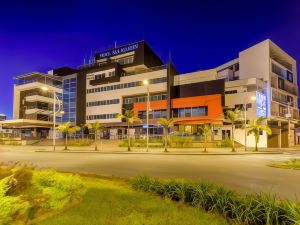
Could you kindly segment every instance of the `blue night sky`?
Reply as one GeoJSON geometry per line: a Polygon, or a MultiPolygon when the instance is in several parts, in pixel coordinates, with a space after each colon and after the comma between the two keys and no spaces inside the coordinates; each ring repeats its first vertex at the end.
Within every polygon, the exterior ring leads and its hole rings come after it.
{"type": "Polygon", "coordinates": [[[13,96],[13,77],[19,75],[34,71],[45,72],[56,67],[65,66],[77,67],[83,63],[83,58],[92,52],[114,47],[114,40],[119,45],[144,39],[148,42],[165,62],[168,57],[168,52],[172,51],[172,61],[181,73],[211,68],[237,57],[238,52],[265,39],[270,38],[300,62],[300,1],[296,0],[241,0],[237,1],[231,0],[198,0],[170,1],[144,0],[128,1],[120,0],[94,1],[33,0],[11,1],[1,1],[0,26],[0,113],[6,113],[8,118],[12,118],[13,96]]]}

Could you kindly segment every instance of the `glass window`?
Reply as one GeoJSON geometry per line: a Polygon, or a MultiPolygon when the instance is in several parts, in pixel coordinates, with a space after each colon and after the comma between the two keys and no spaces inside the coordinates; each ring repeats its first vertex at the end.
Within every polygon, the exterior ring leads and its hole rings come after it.
{"type": "Polygon", "coordinates": [[[178,110],[178,117],[185,117],[185,112],[184,108],[182,108],[178,110]]]}
{"type": "Polygon", "coordinates": [[[161,117],[161,111],[159,110],[155,110],[154,113],[154,118],[157,119],[161,117]]]}
{"type": "Polygon", "coordinates": [[[153,111],[149,111],[149,119],[153,119],[153,111]]]}
{"type": "Polygon", "coordinates": [[[70,87],[72,88],[76,88],[76,83],[70,83],[70,87]]]}
{"type": "Polygon", "coordinates": [[[161,116],[162,118],[166,118],[167,116],[166,110],[161,110],[161,116]]]}
{"type": "Polygon", "coordinates": [[[195,116],[201,116],[200,108],[198,107],[193,107],[192,110],[192,114],[193,118],[195,116]]]}
{"type": "Polygon", "coordinates": [[[178,109],[173,109],[172,114],[173,112],[173,118],[178,118],[178,109]]]}
{"type": "Polygon", "coordinates": [[[191,117],[191,108],[185,108],[185,117],[191,117]]]}

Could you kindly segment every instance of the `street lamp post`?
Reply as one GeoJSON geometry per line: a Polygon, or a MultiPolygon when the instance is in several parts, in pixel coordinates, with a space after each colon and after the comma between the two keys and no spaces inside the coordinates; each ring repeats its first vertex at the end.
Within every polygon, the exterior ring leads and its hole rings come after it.
{"type": "Polygon", "coordinates": [[[291,113],[290,104],[291,104],[288,100],[288,111],[286,115],[285,115],[288,120],[288,147],[290,147],[291,133],[291,124],[290,126],[291,122],[291,113]]]}
{"type": "Polygon", "coordinates": [[[148,80],[144,80],[143,83],[146,87],[147,85],[147,97],[146,112],[146,125],[147,123],[146,132],[146,150],[148,153],[149,149],[149,110],[150,106],[149,108],[150,99],[149,86],[149,82],[148,80]]]}
{"type": "MultiPolygon", "coordinates": [[[[53,144],[53,151],[55,151],[56,145],[56,115],[59,111],[60,112],[63,114],[65,112],[61,111],[60,106],[60,101],[57,96],[54,88],[52,89],[53,93],[53,130],[52,134],[53,144]],[[59,108],[57,112],[56,109],[56,100],[58,100],[59,104],[59,108]]],[[[49,91],[49,88],[45,86],[41,88],[41,89],[45,91],[49,91]]]]}
{"type": "MultiPolygon", "coordinates": [[[[245,132],[244,136],[245,140],[244,139],[245,143],[245,151],[247,151],[247,103],[248,105],[247,101],[246,104],[245,102],[243,106],[244,108],[244,128],[245,132]]],[[[251,96],[250,100],[253,101],[257,98],[255,96],[251,96]]]]}

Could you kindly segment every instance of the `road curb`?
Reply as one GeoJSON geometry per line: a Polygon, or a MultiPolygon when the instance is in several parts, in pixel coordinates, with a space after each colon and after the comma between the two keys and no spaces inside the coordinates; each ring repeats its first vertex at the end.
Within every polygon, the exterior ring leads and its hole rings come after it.
{"type": "Polygon", "coordinates": [[[162,152],[117,152],[97,151],[81,151],[67,150],[63,151],[59,150],[60,151],[44,150],[35,150],[35,152],[48,153],[85,153],[104,154],[139,154],[143,155],[147,154],[152,155],[234,155],[253,155],[272,154],[285,154],[282,152],[249,152],[243,153],[245,152],[237,153],[239,152],[235,153],[200,153],[202,152],[194,153],[185,153],[167,152],[168,153],[162,152]]]}

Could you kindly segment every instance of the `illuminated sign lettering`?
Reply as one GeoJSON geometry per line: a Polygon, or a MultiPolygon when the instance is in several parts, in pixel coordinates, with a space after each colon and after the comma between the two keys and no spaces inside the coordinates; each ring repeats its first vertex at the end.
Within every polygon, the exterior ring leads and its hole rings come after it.
{"type": "Polygon", "coordinates": [[[126,46],[111,50],[104,52],[98,53],[98,57],[99,59],[104,58],[105,58],[128,52],[136,50],[139,46],[137,42],[136,44],[134,44],[126,46]]]}
{"type": "Polygon", "coordinates": [[[256,94],[256,115],[257,117],[264,116],[262,117],[267,117],[267,99],[266,95],[262,93],[257,91],[256,94]]]}

